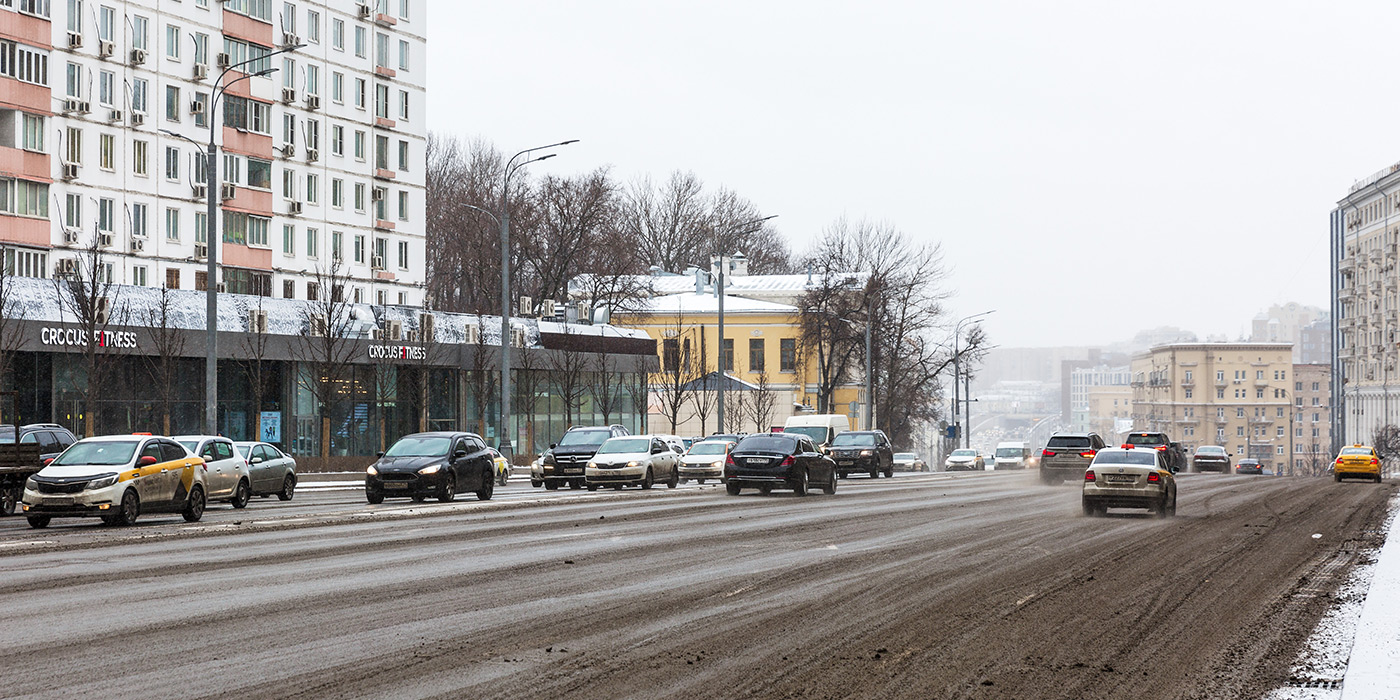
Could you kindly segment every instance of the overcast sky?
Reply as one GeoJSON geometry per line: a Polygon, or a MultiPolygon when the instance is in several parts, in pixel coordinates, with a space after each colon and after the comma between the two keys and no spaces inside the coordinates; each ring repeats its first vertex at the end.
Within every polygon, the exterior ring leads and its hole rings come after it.
{"type": "Polygon", "coordinates": [[[992,340],[1003,346],[1103,344],[1164,324],[1235,338],[1269,304],[1291,301],[1327,307],[1327,215],[1352,183],[1399,160],[1400,76],[1394,49],[1400,30],[1400,2],[1225,2],[837,2],[606,0],[430,1],[428,122],[434,132],[488,140],[506,152],[566,139],[582,139],[533,171],[572,174],[608,164],[622,180],[689,169],[710,185],[730,187],[771,215],[797,251],[839,216],[880,220],[943,247],[956,316],[997,309],[986,324],[992,340]]]}

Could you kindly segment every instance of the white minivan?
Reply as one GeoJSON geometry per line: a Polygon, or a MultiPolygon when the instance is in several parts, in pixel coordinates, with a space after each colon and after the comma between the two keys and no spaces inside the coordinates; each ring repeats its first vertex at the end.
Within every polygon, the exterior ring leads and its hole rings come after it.
{"type": "Polygon", "coordinates": [[[850,430],[850,424],[847,416],[840,414],[813,414],[811,415],[795,415],[788,418],[785,423],[783,432],[798,433],[810,438],[819,449],[828,445],[836,435],[850,430]]]}
{"type": "Polygon", "coordinates": [[[1009,469],[1027,469],[1031,463],[1031,449],[1023,442],[1002,442],[997,445],[994,455],[994,469],[998,470],[1009,469]]]}

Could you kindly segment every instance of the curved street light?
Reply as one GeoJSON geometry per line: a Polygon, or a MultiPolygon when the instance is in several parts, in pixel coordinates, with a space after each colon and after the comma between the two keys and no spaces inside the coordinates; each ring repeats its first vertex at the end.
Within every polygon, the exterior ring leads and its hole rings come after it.
{"type": "MultiPolygon", "coordinates": [[[[960,363],[960,351],[958,346],[961,327],[968,321],[989,315],[997,311],[995,309],[967,316],[956,322],[953,336],[954,348],[953,356],[955,373],[954,381],[953,426],[957,427],[957,410],[959,402],[959,380],[961,376],[960,363]]],[[[970,447],[970,437],[965,430],[959,430],[963,433],[964,447],[970,447]]],[[[964,422],[968,421],[969,406],[964,403],[964,422]]]]}

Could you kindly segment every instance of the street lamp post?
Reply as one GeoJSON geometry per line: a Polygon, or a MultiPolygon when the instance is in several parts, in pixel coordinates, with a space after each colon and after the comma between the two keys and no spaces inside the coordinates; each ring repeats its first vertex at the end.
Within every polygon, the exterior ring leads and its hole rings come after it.
{"type": "Polygon", "coordinates": [[[208,148],[205,155],[206,193],[206,249],[207,253],[206,286],[205,433],[211,435],[217,434],[217,339],[218,249],[217,242],[219,188],[216,134],[218,101],[233,84],[254,77],[265,77],[278,69],[270,66],[254,73],[247,73],[221,86],[222,81],[230,72],[248,64],[268,60],[273,56],[298,50],[306,45],[298,44],[285,47],[261,56],[234,63],[223,70],[214,81],[206,113],[209,129],[208,144],[202,145],[185,136],[163,128],[161,133],[187,141],[197,148],[208,148]]]}
{"type": "MultiPolygon", "coordinates": [[[[716,392],[717,398],[717,421],[719,433],[725,433],[724,387],[727,374],[725,367],[724,325],[725,275],[729,262],[729,257],[721,253],[718,257],[715,286],[717,298],[718,351],[718,375],[716,392]]],[[[733,228],[732,233],[743,233],[745,228],[777,217],[776,214],[741,223],[733,228]]]]}
{"type": "Polygon", "coordinates": [[[509,227],[508,191],[510,181],[514,174],[527,165],[551,158],[558,154],[547,154],[536,157],[528,157],[532,153],[551,148],[577,143],[577,138],[556,143],[519,151],[508,160],[505,166],[498,214],[478,206],[466,204],[466,208],[483,213],[491,217],[498,225],[500,232],[501,260],[501,310],[500,367],[501,405],[498,446],[502,455],[509,459],[513,453],[509,432],[511,413],[510,351],[511,345],[510,322],[511,315],[510,302],[509,227]],[[527,156],[526,160],[515,162],[523,156],[527,156]]]}
{"type": "MultiPolygon", "coordinates": [[[[957,422],[957,411],[959,399],[959,381],[961,377],[959,341],[960,329],[965,322],[994,313],[995,309],[961,318],[955,325],[953,355],[954,365],[954,375],[953,386],[954,390],[953,413],[953,424],[956,432],[963,432],[964,447],[969,447],[970,439],[965,430],[959,430],[957,422]]],[[[956,434],[953,443],[956,447],[956,434]]]]}

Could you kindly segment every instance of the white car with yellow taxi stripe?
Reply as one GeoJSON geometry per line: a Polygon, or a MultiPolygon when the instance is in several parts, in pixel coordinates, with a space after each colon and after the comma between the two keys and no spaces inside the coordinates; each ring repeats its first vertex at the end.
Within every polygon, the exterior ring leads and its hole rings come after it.
{"type": "Polygon", "coordinates": [[[170,438],[150,435],[117,435],[88,438],[78,441],[26,481],[22,499],[22,510],[32,528],[45,528],[53,517],[101,517],[107,524],[130,525],[141,513],[178,512],[189,522],[199,521],[207,504],[203,460],[170,438]]]}

